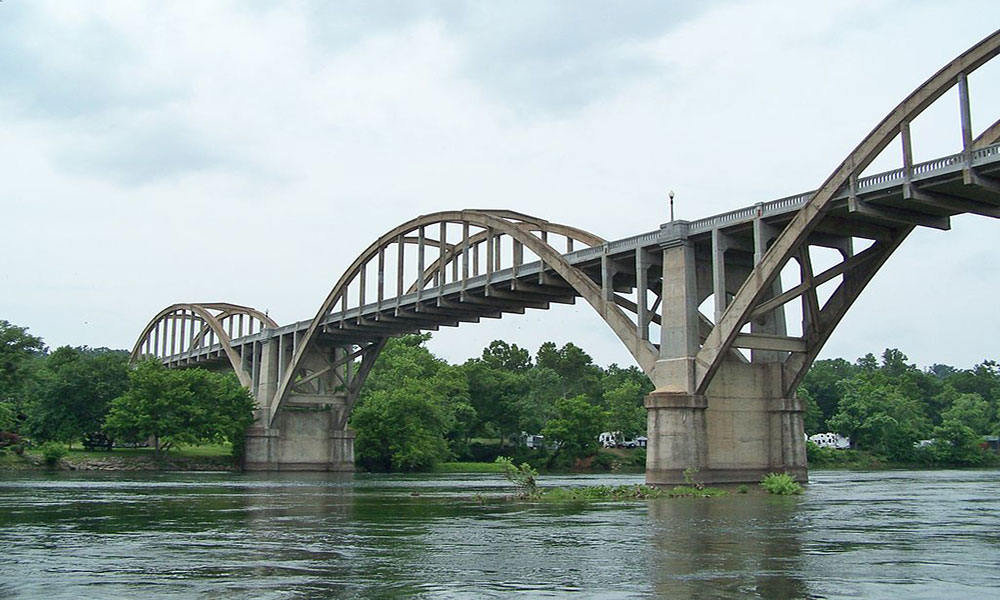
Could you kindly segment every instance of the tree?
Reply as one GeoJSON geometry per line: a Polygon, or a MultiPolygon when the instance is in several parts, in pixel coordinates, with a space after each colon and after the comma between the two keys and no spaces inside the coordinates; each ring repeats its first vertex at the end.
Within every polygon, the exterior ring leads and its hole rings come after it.
{"type": "Polygon", "coordinates": [[[16,415],[20,407],[25,375],[25,367],[32,357],[44,350],[44,345],[41,339],[27,333],[27,328],[16,326],[5,320],[0,320],[0,403],[11,403],[3,409],[6,413],[12,413],[16,415]]]}
{"type": "Polygon", "coordinates": [[[932,434],[934,441],[927,449],[934,462],[970,466],[981,464],[986,457],[980,447],[981,436],[971,428],[954,418],[946,418],[941,425],[935,427],[932,434]]]}
{"type": "Polygon", "coordinates": [[[492,368],[522,373],[528,371],[532,365],[530,352],[526,349],[521,348],[515,344],[509,344],[502,340],[493,340],[482,354],[482,361],[492,368]]]}
{"type": "Polygon", "coordinates": [[[633,438],[646,432],[647,416],[644,406],[644,394],[641,385],[636,381],[628,379],[622,381],[618,386],[605,391],[603,397],[608,414],[605,427],[610,431],[619,431],[627,438],[633,438]]]}
{"type": "Polygon", "coordinates": [[[807,388],[800,387],[796,395],[802,403],[804,410],[804,429],[807,434],[822,433],[824,419],[822,411],[807,388]]]}
{"type": "Polygon", "coordinates": [[[42,360],[30,389],[27,409],[28,429],[34,437],[42,441],[51,440],[72,443],[81,439],[85,434],[101,430],[111,401],[125,392],[129,384],[128,356],[124,351],[96,350],[63,346],[42,360]]]}
{"type": "Polygon", "coordinates": [[[363,387],[350,419],[351,427],[356,431],[355,450],[356,463],[369,470],[390,471],[413,471],[427,469],[436,462],[451,457],[449,442],[456,444],[465,440],[477,421],[476,410],[469,403],[468,385],[463,371],[432,355],[423,344],[429,339],[430,335],[412,335],[390,340],[381,353],[363,387]]]}
{"type": "Polygon", "coordinates": [[[134,439],[153,438],[156,456],[175,445],[227,441],[233,444],[234,454],[241,451],[243,431],[253,422],[254,398],[232,376],[213,373],[200,369],[168,370],[161,364],[152,360],[141,363],[129,374],[130,386],[126,392],[112,401],[105,422],[105,429],[113,436],[120,439],[134,439]]]}
{"type": "Polygon", "coordinates": [[[556,401],[556,417],[550,420],[542,432],[546,440],[559,443],[557,453],[571,460],[589,455],[596,450],[598,436],[607,418],[605,411],[587,401],[586,397],[581,395],[569,398],[562,398],[556,401]]]}
{"type": "Polygon", "coordinates": [[[870,374],[864,373],[843,382],[843,397],[840,402],[838,412],[827,422],[834,431],[851,438],[853,446],[874,451],[896,460],[912,459],[913,445],[928,431],[928,422],[919,401],[906,395],[899,389],[895,387],[881,374],[876,371],[870,374]]]}
{"type": "MultiPolygon", "coordinates": [[[[814,424],[815,432],[820,432],[826,429],[826,421],[837,412],[838,407],[841,397],[841,390],[838,386],[839,382],[855,376],[860,369],[842,358],[815,361],[803,379],[801,389],[807,392],[821,412],[819,422],[814,424]]],[[[811,430],[807,426],[807,431],[811,430]]]]}
{"type": "Polygon", "coordinates": [[[942,424],[950,420],[968,427],[979,436],[989,434],[992,427],[990,417],[991,408],[989,403],[977,393],[960,393],[948,385],[945,391],[940,394],[940,402],[949,407],[940,414],[942,424]]]}
{"type": "Polygon", "coordinates": [[[556,372],[562,380],[564,397],[583,395],[596,403],[601,401],[601,388],[600,384],[602,373],[601,369],[593,364],[592,359],[586,352],[570,342],[557,350],[555,344],[551,342],[545,342],[539,349],[536,360],[537,366],[548,368],[556,372]]]}

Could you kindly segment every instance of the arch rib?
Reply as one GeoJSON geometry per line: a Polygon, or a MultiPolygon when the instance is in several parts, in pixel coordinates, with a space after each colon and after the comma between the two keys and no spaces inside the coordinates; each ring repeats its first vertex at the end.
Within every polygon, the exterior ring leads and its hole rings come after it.
{"type": "Polygon", "coordinates": [[[698,353],[696,363],[696,393],[703,394],[731,348],[742,327],[748,322],[753,311],[765,296],[787,261],[795,255],[827,211],[834,196],[860,174],[900,132],[903,125],[910,122],[946,92],[958,83],[960,77],[967,76],[1000,53],[1000,30],[992,34],[946,65],[899,104],[876,126],[833,172],[807,203],[793,218],[756,266],[752,274],[744,283],[698,353]]]}
{"type": "MultiPolygon", "coordinates": [[[[535,254],[543,264],[554,271],[563,279],[601,315],[628,348],[644,371],[648,373],[653,369],[657,356],[655,346],[637,336],[635,326],[619,306],[603,297],[601,288],[584,273],[568,263],[562,255],[547,243],[532,233],[545,231],[565,235],[593,245],[604,244],[604,239],[584,231],[561,225],[556,225],[518,213],[507,211],[464,210],[448,211],[421,216],[397,227],[380,237],[355,259],[333,287],[298,343],[270,404],[269,425],[273,422],[286,400],[308,349],[338,302],[345,304],[348,288],[369,262],[376,258],[384,249],[412,231],[434,224],[456,223],[483,228],[486,236],[499,235],[507,235],[535,254]]],[[[437,242],[442,249],[437,268],[461,256],[456,250],[449,253],[443,239],[437,242]]],[[[429,269],[418,270],[418,279],[424,279],[429,269]]]]}
{"type": "MultiPolygon", "coordinates": [[[[165,319],[180,314],[182,318],[189,318],[188,312],[200,319],[208,328],[202,327],[198,333],[192,332],[189,349],[199,346],[210,332],[214,333],[222,349],[243,386],[251,387],[250,375],[242,369],[240,355],[233,346],[231,338],[222,323],[225,319],[245,315],[260,322],[264,327],[276,328],[278,324],[265,314],[252,308],[228,303],[179,303],[168,306],[152,318],[143,330],[133,348],[129,359],[133,363],[141,358],[143,347],[156,327],[165,319]],[[211,314],[214,309],[219,314],[211,314]]],[[[152,354],[156,357],[156,348],[152,354]]]]}

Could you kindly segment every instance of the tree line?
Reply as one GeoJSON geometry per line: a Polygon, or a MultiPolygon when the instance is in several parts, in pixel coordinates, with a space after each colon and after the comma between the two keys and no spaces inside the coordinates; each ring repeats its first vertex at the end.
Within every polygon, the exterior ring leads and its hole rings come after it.
{"type": "Polygon", "coordinates": [[[922,371],[897,349],[886,349],[879,360],[870,353],[852,363],[840,358],[815,361],[803,381],[797,394],[806,404],[805,427],[808,433],[832,431],[850,437],[853,447],[870,452],[889,461],[965,465],[982,464],[989,457],[979,448],[984,435],[1000,435],[1000,365],[989,359],[969,369],[959,369],[938,363],[922,371]]]}
{"type": "Polygon", "coordinates": [[[0,446],[22,447],[21,437],[28,437],[34,442],[60,442],[72,445],[95,435],[115,439],[118,443],[151,445],[157,455],[177,444],[230,443],[236,452],[241,451],[244,430],[252,423],[254,403],[251,394],[239,384],[235,375],[214,373],[199,369],[169,370],[156,361],[143,361],[131,369],[126,351],[64,346],[50,352],[41,339],[28,333],[26,329],[0,319],[0,446]]]}
{"type": "Polygon", "coordinates": [[[543,343],[533,357],[528,350],[501,340],[492,341],[479,357],[454,366],[435,356],[425,347],[429,334],[392,338],[381,353],[362,390],[349,422],[356,433],[355,455],[358,465],[371,470],[400,471],[425,469],[437,462],[449,460],[491,461],[499,455],[515,455],[551,466],[564,466],[595,451],[600,431],[618,431],[628,438],[646,433],[646,416],[642,400],[654,387],[637,367],[598,367],[587,353],[571,342],[558,347],[552,342],[543,343]],[[542,434],[549,449],[528,451],[521,444],[521,433],[542,434]]]}
{"type": "MultiPolygon", "coordinates": [[[[627,438],[645,434],[646,418],[643,400],[653,386],[637,367],[599,366],[577,345],[545,342],[535,353],[501,340],[492,341],[477,358],[455,365],[433,355],[426,347],[429,333],[391,339],[378,358],[351,414],[350,425],[357,433],[355,452],[358,465],[369,470],[406,471],[427,469],[435,463],[452,460],[492,461],[499,455],[531,460],[539,466],[560,467],[595,453],[600,431],[619,431],[627,438]],[[524,448],[521,432],[545,436],[546,450],[524,448]]],[[[252,423],[253,400],[233,375],[221,375],[198,369],[168,370],[152,361],[129,368],[127,352],[117,350],[63,347],[50,351],[24,328],[0,320],[0,430],[9,442],[11,435],[73,443],[98,430],[121,440],[151,440],[158,451],[174,445],[226,441],[241,450],[243,430],[252,423]]],[[[850,437],[853,447],[889,461],[968,465],[982,464],[986,457],[980,447],[982,436],[1000,434],[1000,366],[989,359],[968,370],[937,364],[921,371],[900,350],[886,349],[879,360],[870,353],[852,363],[841,358],[815,361],[798,391],[806,409],[804,426],[809,434],[830,431],[850,437]]],[[[831,458],[811,447],[811,461],[831,458]]]]}

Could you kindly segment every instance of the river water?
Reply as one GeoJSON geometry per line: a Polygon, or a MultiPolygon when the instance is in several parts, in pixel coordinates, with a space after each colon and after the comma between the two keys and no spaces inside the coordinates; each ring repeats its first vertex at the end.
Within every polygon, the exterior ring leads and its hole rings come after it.
{"type": "MultiPolygon", "coordinates": [[[[138,474],[0,474],[0,598],[480,598],[484,597],[669,598],[1000,598],[1000,471],[916,471],[864,472],[813,472],[807,493],[800,497],[776,497],[756,493],[709,499],[664,499],[629,503],[537,504],[496,500],[511,488],[495,475],[380,476],[362,475],[187,473],[138,474]]],[[[640,483],[641,475],[541,477],[543,486],[640,483]]]]}

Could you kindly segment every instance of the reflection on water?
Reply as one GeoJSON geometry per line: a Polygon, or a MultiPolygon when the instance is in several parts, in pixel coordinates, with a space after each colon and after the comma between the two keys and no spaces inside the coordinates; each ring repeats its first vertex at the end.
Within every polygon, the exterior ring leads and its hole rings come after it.
{"type": "Polygon", "coordinates": [[[745,597],[755,595],[765,598],[790,598],[809,597],[800,562],[802,530],[808,526],[799,517],[798,498],[735,495],[711,500],[693,499],[651,503],[648,511],[655,528],[653,543],[662,562],[656,578],[655,589],[660,596],[671,598],[718,597],[719,593],[745,597]]]}
{"type": "MultiPolygon", "coordinates": [[[[497,501],[509,488],[495,475],[391,476],[315,474],[0,474],[0,598],[146,598],[478,597],[697,598],[805,598],[986,597],[1000,585],[1000,487],[996,471],[938,471],[873,473],[817,472],[806,496],[789,499],[752,494],[710,499],[667,499],[648,502],[552,505],[497,501]]],[[[637,484],[642,476],[542,477],[542,485],[637,484]]]]}

